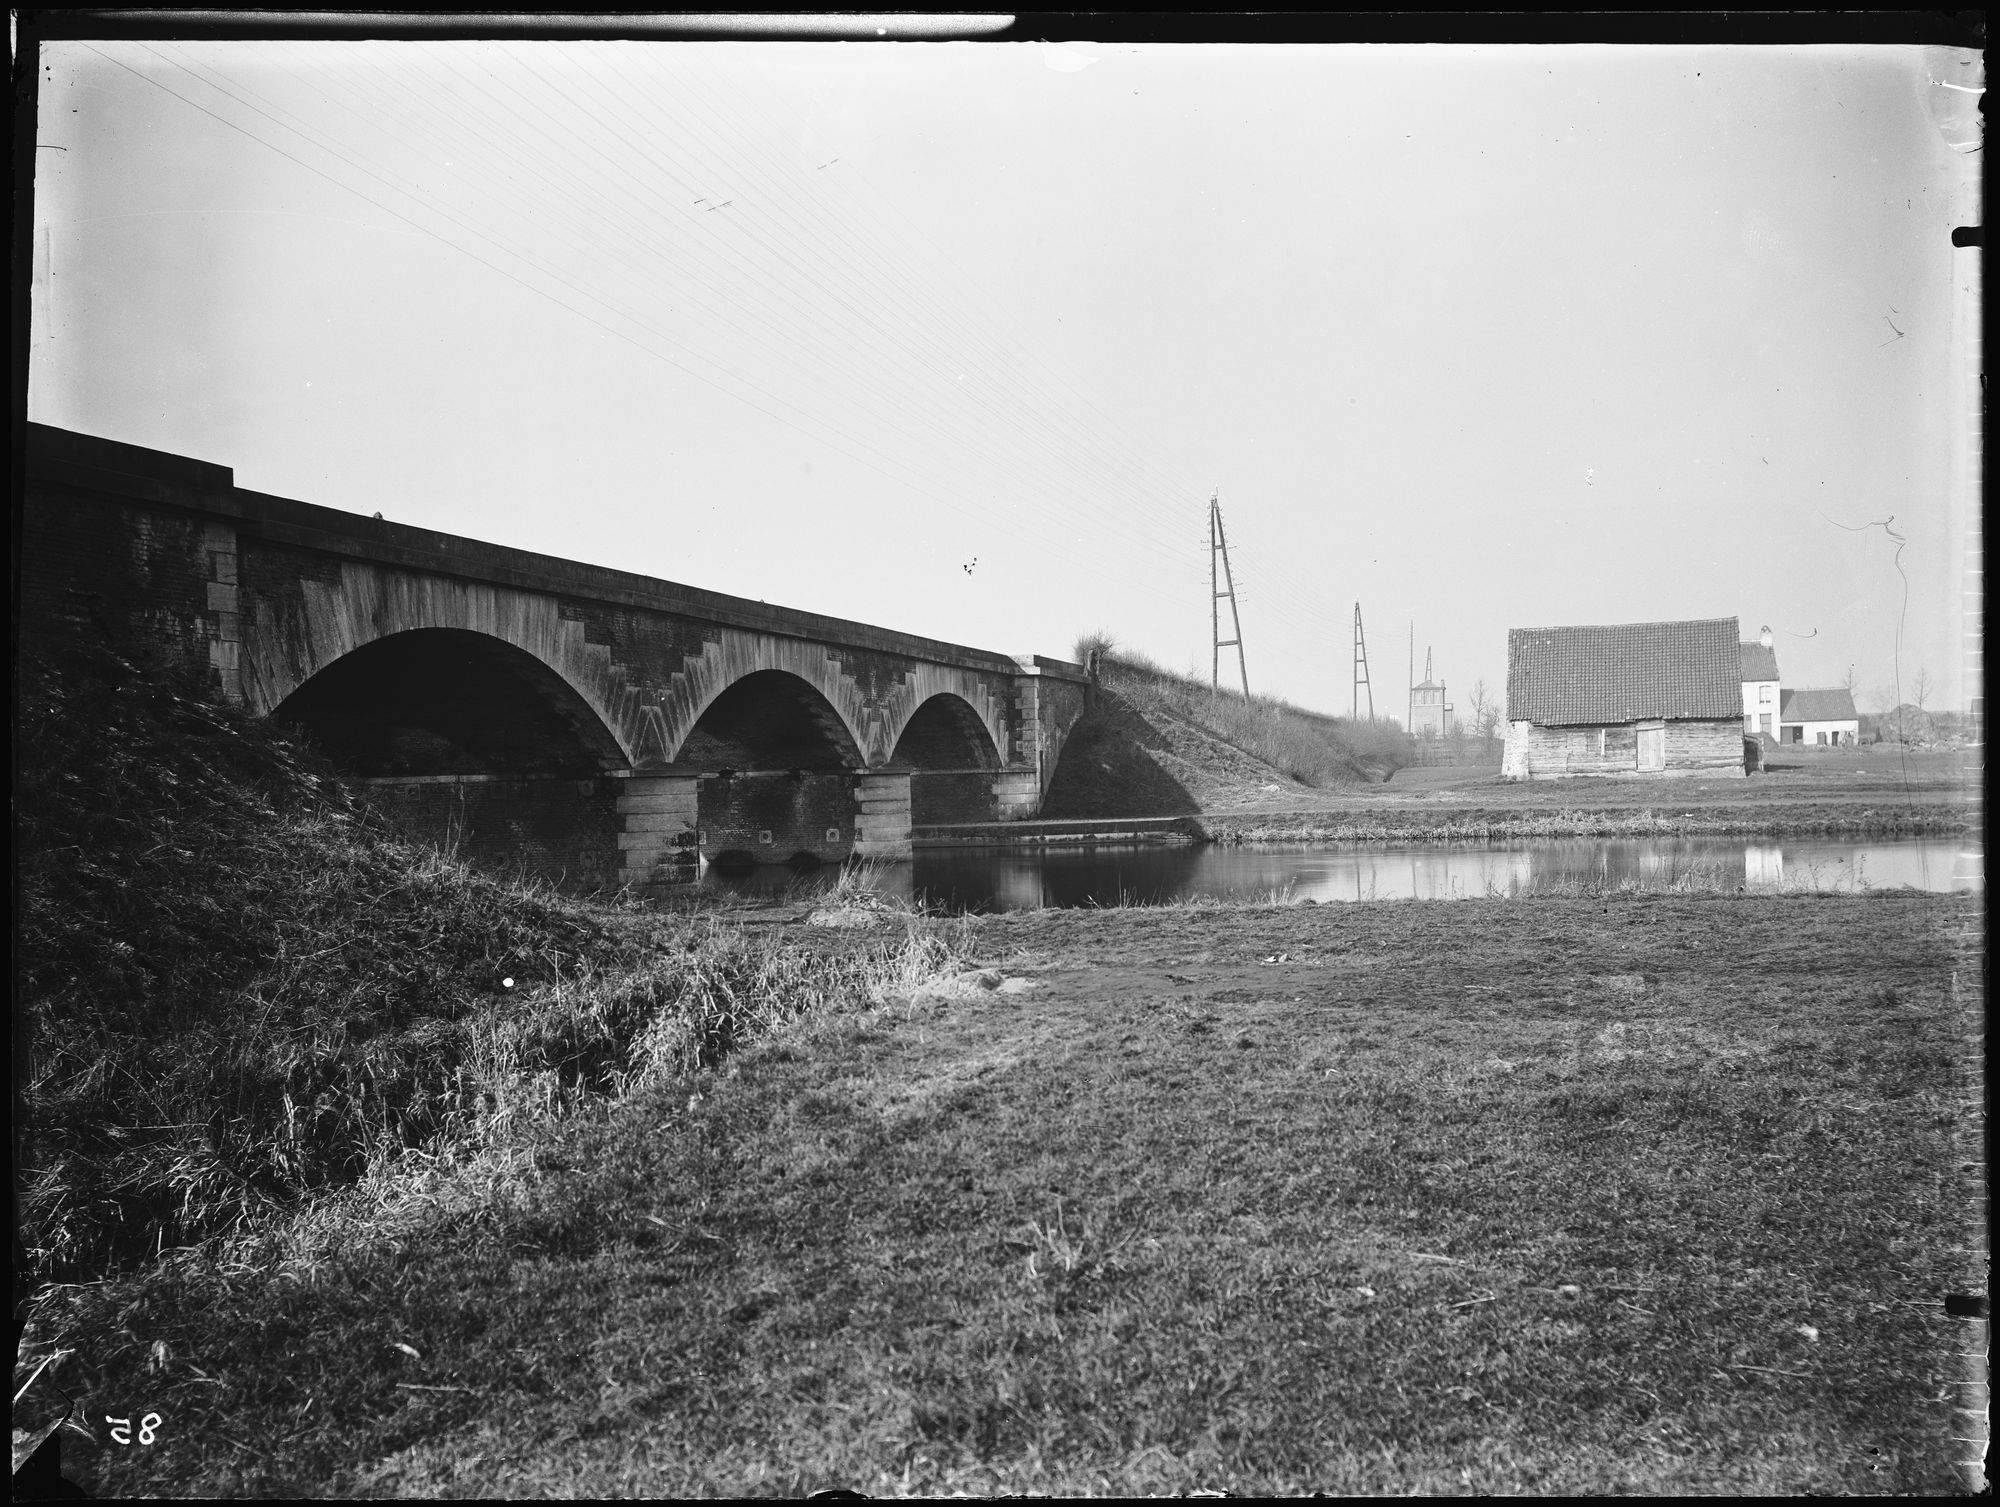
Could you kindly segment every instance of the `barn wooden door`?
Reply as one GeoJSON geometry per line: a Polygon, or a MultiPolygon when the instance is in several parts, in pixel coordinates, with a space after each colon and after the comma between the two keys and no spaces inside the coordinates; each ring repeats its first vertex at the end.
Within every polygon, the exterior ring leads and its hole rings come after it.
{"type": "Polygon", "coordinates": [[[1637,732],[1637,768],[1642,771],[1659,771],[1665,768],[1664,728],[1639,728],[1637,732]]]}

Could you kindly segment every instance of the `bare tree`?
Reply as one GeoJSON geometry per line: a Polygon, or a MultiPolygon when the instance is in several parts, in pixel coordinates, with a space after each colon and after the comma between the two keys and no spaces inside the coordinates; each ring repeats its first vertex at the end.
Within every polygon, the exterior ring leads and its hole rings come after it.
{"type": "Polygon", "coordinates": [[[1852,698],[1858,703],[1861,696],[1861,678],[1855,665],[1849,664],[1842,684],[1852,698]]]}
{"type": "Polygon", "coordinates": [[[1920,666],[1912,682],[1910,694],[1912,702],[1920,710],[1927,710],[1927,702],[1934,688],[1927,668],[1920,666]]]}
{"type": "Polygon", "coordinates": [[[1483,740],[1492,738],[1501,714],[1501,706],[1482,676],[1474,680],[1467,696],[1468,709],[1471,715],[1471,725],[1475,736],[1483,740]]]}

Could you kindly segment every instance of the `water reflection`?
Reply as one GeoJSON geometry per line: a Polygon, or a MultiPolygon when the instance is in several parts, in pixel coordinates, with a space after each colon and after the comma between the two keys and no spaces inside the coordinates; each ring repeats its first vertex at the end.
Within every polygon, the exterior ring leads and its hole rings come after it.
{"type": "Polygon", "coordinates": [[[1783,849],[1775,844],[1762,844],[1752,843],[1745,847],[1745,882],[1747,887],[1772,888],[1781,886],[1783,878],[1783,849]]]}
{"type": "MultiPolygon", "coordinates": [[[[1962,843],[1913,839],[1864,842],[1697,839],[1564,839],[1485,846],[1365,847],[1307,850],[1205,846],[948,849],[919,850],[912,862],[881,866],[877,887],[902,899],[921,899],[951,911],[1155,903],[1201,896],[1234,900],[1279,896],[1333,903],[1406,898],[1451,899],[1583,886],[1669,888],[1679,885],[1721,889],[1857,891],[1907,886],[1930,891],[1983,891],[1983,851],[1962,843]]],[[[704,873],[703,886],[748,895],[812,894],[833,884],[841,870],[832,866],[803,872],[770,867],[737,874],[704,873]]]]}

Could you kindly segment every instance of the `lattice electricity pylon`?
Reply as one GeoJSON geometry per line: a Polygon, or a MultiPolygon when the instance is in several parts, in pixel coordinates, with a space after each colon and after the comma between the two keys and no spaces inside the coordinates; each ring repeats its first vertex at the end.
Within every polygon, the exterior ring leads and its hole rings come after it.
{"type": "Polygon", "coordinates": [[[1351,717],[1358,719],[1361,693],[1361,688],[1365,685],[1368,689],[1368,714],[1371,724],[1375,719],[1372,698],[1372,684],[1369,680],[1367,667],[1361,608],[1357,601],[1355,608],[1354,623],[1354,684],[1351,717]]]}
{"type": "Polygon", "coordinates": [[[1211,533],[1212,695],[1219,693],[1219,665],[1221,648],[1233,646],[1238,649],[1239,668],[1244,694],[1248,699],[1247,670],[1241,637],[1240,620],[1229,562],[1218,492],[1212,496],[1210,513],[1211,533]],[[1220,637],[1219,604],[1224,597],[1230,601],[1234,637],[1225,641],[1220,637]]]}

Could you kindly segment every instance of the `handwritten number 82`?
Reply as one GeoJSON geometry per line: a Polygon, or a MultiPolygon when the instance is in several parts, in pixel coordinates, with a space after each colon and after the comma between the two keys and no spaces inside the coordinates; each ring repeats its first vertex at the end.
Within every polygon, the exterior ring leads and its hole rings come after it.
{"type": "MultiPolygon", "coordinates": [[[[130,1418],[116,1418],[105,1414],[105,1420],[110,1429],[112,1440],[119,1445],[128,1445],[132,1443],[130,1418]]],[[[159,1413],[149,1412],[140,1421],[137,1442],[143,1445],[150,1445],[155,1442],[155,1432],[163,1421],[159,1413]]]]}

